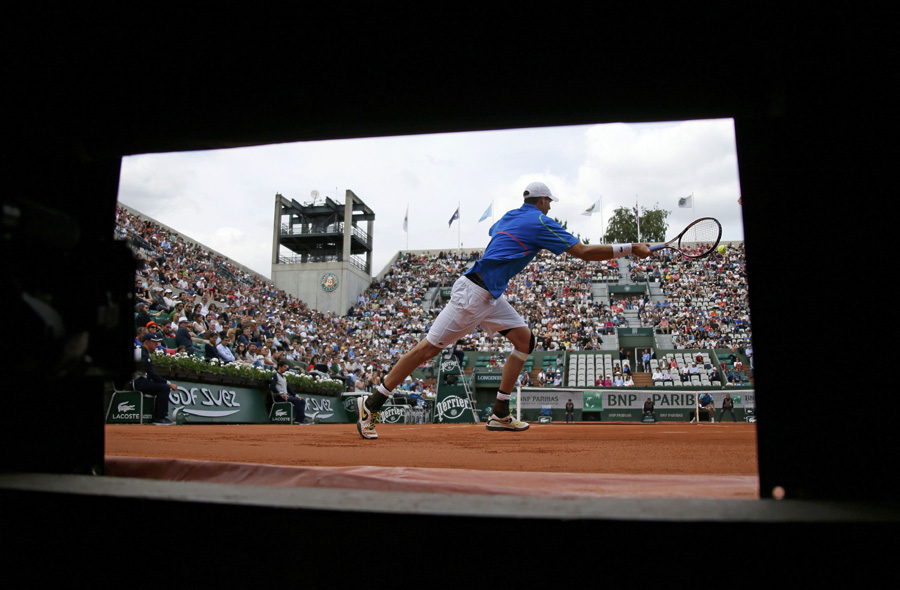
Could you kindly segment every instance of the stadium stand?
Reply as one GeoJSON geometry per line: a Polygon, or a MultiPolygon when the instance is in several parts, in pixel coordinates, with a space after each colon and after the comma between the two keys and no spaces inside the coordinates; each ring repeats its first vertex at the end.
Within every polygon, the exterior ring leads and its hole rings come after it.
{"type": "MultiPolygon", "coordinates": [[[[296,372],[316,372],[315,364],[323,364],[352,386],[354,370],[359,369],[368,390],[376,385],[400,355],[424,335],[444,304],[442,293],[479,257],[479,252],[424,254],[401,252],[343,316],[319,312],[269,283],[265,278],[155,222],[121,206],[118,211],[116,238],[128,240],[139,263],[135,279],[135,303],[148,305],[149,317],[161,326],[169,353],[178,350],[174,338],[181,308],[189,315],[193,354],[201,358],[211,330],[230,338],[236,361],[257,366],[285,359],[296,372]],[[248,355],[249,346],[256,345],[256,355],[248,355]]],[[[658,339],[657,350],[677,350],[655,360],[656,366],[674,361],[671,378],[654,380],[642,373],[639,361],[629,367],[638,386],[716,385],[711,375],[718,371],[719,383],[749,384],[748,370],[751,335],[743,245],[732,245],[725,255],[715,254],[702,261],[679,260],[665,252],[653,259],[591,263],[567,256],[556,257],[544,251],[510,283],[507,296],[537,336],[540,364],[533,354],[525,368],[533,382],[539,385],[566,384],[581,387],[601,386],[603,378],[625,372],[624,361],[618,357],[617,330],[629,327],[652,327],[658,339]],[[619,284],[651,285],[648,291],[635,295],[610,294],[602,287],[619,284]],[[701,350],[700,370],[690,375],[693,352],[701,350]]],[[[511,349],[508,342],[498,334],[490,338],[480,329],[459,341],[465,371],[500,371],[511,349]]],[[[429,395],[434,393],[433,371],[427,363],[405,386],[429,395]]]]}

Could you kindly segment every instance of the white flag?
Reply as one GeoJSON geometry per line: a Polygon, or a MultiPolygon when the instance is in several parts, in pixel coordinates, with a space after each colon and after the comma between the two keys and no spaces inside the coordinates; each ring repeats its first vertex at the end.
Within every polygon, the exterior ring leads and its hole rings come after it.
{"type": "Polygon", "coordinates": [[[492,216],[493,214],[493,201],[485,211],[479,220],[479,223],[492,216]]]}
{"type": "Polygon", "coordinates": [[[593,204],[580,215],[589,216],[590,216],[594,213],[597,212],[597,208],[600,203],[599,199],[598,201],[593,204]]]}
{"type": "Polygon", "coordinates": [[[693,195],[679,199],[678,204],[678,208],[692,208],[693,206],[692,201],[693,195]]]}
{"type": "Polygon", "coordinates": [[[408,205],[407,208],[403,223],[403,230],[408,233],[408,207],[409,209],[408,205]]]}

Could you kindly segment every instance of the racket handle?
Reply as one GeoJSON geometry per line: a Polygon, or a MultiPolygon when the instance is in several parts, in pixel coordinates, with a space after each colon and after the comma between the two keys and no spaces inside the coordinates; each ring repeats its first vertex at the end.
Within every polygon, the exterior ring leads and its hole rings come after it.
{"type": "Polygon", "coordinates": [[[658,251],[666,247],[666,244],[659,244],[650,247],[650,251],[653,252],[658,251]]]}

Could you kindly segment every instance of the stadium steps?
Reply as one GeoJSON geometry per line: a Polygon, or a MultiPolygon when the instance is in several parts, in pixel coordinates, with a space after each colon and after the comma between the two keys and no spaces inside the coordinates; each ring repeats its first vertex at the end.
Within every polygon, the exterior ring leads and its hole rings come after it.
{"type": "Polygon", "coordinates": [[[607,283],[603,282],[592,282],[592,286],[591,293],[594,300],[602,302],[607,303],[609,299],[609,292],[607,283]]]}
{"type": "Polygon", "coordinates": [[[428,311],[432,308],[435,297],[438,292],[439,287],[430,287],[426,292],[422,300],[421,305],[424,311],[428,311]]]}
{"type": "Polygon", "coordinates": [[[632,375],[635,387],[648,388],[652,388],[654,385],[652,380],[652,376],[650,373],[638,372],[633,372],[632,375]]]}
{"type": "Polygon", "coordinates": [[[623,310],[623,315],[625,318],[627,323],[627,327],[639,327],[641,324],[639,315],[639,311],[635,309],[631,310],[623,310]]]}

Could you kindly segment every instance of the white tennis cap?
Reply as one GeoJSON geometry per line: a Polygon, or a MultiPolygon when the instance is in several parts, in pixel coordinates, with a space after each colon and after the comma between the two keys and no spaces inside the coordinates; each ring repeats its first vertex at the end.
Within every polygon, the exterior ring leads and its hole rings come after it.
{"type": "Polygon", "coordinates": [[[531,182],[526,188],[523,194],[524,198],[533,197],[548,197],[553,201],[557,203],[559,199],[553,195],[548,187],[543,182],[531,182]]]}

